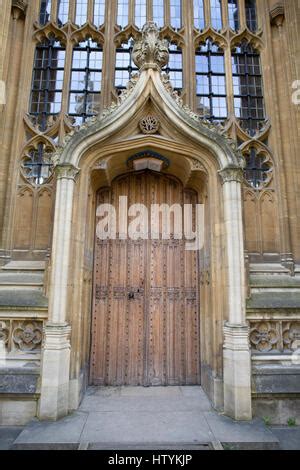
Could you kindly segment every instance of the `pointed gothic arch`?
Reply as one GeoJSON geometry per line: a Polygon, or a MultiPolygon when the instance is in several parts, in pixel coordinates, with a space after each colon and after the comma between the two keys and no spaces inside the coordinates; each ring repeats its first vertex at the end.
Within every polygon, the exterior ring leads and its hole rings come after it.
{"type": "Polygon", "coordinates": [[[207,251],[204,255],[205,277],[203,281],[205,296],[210,299],[211,314],[208,310],[203,315],[205,330],[210,336],[216,359],[211,359],[208,351],[207,360],[203,366],[205,387],[215,406],[224,408],[226,414],[237,419],[251,419],[251,408],[249,335],[245,314],[244,249],[242,216],[241,185],[243,177],[242,160],[233,142],[224,135],[223,129],[201,119],[187,108],[173,89],[167,77],[161,74],[161,68],[167,60],[168,50],[164,41],[159,40],[157,29],[153,23],[148,23],[143,30],[143,39],[135,44],[135,60],[140,69],[140,75],[131,80],[126,91],[120,97],[118,103],[91,119],[66,137],[64,144],[55,157],[57,182],[49,293],[49,321],[45,329],[45,343],[42,362],[42,379],[39,417],[55,419],[78,407],[85,385],[84,370],[89,359],[88,344],[91,291],[93,231],[86,228],[91,227],[95,208],[95,193],[97,188],[110,184],[113,179],[127,169],[128,158],[138,152],[147,149],[163,154],[171,163],[165,171],[179,177],[184,183],[200,190],[209,210],[209,221],[207,251]],[[144,134],[139,127],[140,119],[149,114],[154,115],[161,125],[155,134],[144,134]],[[222,359],[217,353],[223,346],[224,352],[222,359]],[[221,295],[212,295],[212,289],[221,295]]]}

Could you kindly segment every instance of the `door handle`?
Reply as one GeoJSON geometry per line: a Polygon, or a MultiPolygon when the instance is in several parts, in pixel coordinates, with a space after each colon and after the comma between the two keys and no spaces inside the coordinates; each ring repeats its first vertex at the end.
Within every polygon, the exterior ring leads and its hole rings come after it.
{"type": "Polygon", "coordinates": [[[129,300],[133,300],[135,297],[135,296],[134,292],[129,292],[128,294],[128,298],[129,300]]]}

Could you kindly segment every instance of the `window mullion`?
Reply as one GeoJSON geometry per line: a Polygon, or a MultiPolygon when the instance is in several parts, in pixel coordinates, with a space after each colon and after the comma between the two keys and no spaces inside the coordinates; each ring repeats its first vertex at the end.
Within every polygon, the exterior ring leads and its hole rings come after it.
{"type": "Polygon", "coordinates": [[[213,100],[212,93],[213,95],[212,82],[212,76],[211,57],[211,50],[209,49],[207,54],[208,70],[208,83],[209,89],[208,91],[210,107],[210,115],[213,116],[213,100]]]}
{"type": "Polygon", "coordinates": [[[232,66],[231,51],[230,46],[227,46],[224,51],[224,55],[225,75],[225,79],[226,93],[227,97],[226,97],[228,113],[229,116],[234,115],[234,98],[233,83],[232,66]]]}
{"type": "Polygon", "coordinates": [[[229,26],[228,8],[228,0],[221,0],[221,13],[222,17],[221,22],[222,20],[222,29],[228,26],[229,26]]]}
{"type": "Polygon", "coordinates": [[[239,4],[239,13],[240,29],[243,30],[246,28],[246,19],[245,4],[245,0],[238,0],[239,4]]]}
{"type": "Polygon", "coordinates": [[[74,1],[70,1],[69,8],[69,19],[74,23],[75,23],[76,7],[76,2],[74,1]]]}
{"type": "Polygon", "coordinates": [[[68,42],[67,45],[65,52],[65,62],[64,75],[62,91],[62,96],[61,111],[63,115],[68,114],[69,91],[71,77],[71,73],[73,52],[73,44],[70,42],[68,42]]]}
{"type": "Polygon", "coordinates": [[[204,0],[204,7],[205,23],[206,27],[208,26],[212,26],[211,21],[211,15],[210,0],[204,0]]]}
{"type": "Polygon", "coordinates": [[[172,25],[171,24],[170,6],[170,0],[165,0],[164,5],[165,3],[165,24],[168,26],[172,25]]]}
{"type": "Polygon", "coordinates": [[[147,21],[153,21],[153,0],[147,0],[147,21]]]}
{"type": "Polygon", "coordinates": [[[90,46],[89,42],[85,49],[86,55],[85,74],[84,94],[84,104],[83,113],[85,117],[87,116],[87,112],[88,96],[89,73],[90,55],[90,46]]]}
{"type": "Polygon", "coordinates": [[[135,0],[129,0],[129,2],[128,9],[129,7],[128,16],[128,23],[131,24],[135,24],[135,0]]]}
{"type": "Polygon", "coordinates": [[[94,0],[88,0],[87,11],[87,21],[88,21],[93,24],[94,20],[94,0]]]}
{"type": "Polygon", "coordinates": [[[50,20],[54,22],[58,21],[57,20],[58,3],[58,0],[52,0],[51,5],[51,11],[50,20]]]}

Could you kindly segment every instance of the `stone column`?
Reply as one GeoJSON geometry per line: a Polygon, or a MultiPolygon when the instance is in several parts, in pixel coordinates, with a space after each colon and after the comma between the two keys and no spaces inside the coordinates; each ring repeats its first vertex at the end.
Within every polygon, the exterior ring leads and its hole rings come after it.
{"type": "Polygon", "coordinates": [[[227,257],[227,278],[228,306],[228,321],[224,326],[223,364],[224,368],[224,408],[225,414],[237,420],[248,420],[252,419],[251,398],[251,359],[249,341],[249,328],[246,322],[245,270],[242,207],[242,196],[241,185],[243,178],[242,169],[233,167],[220,171],[223,185],[224,217],[226,235],[227,257]]]}
{"type": "Polygon", "coordinates": [[[57,181],[54,225],[51,260],[51,270],[49,296],[49,311],[48,322],[45,327],[41,371],[41,393],[39,407],[39,419],[55,420],[68,414],[69,377],[70,359],[70,338],[71,328],[67,323],[68,293],[68,287],[71,241],[73,197],[76,176],[80,171],[73,166],[65,164],[56,166],[57,181]]]}

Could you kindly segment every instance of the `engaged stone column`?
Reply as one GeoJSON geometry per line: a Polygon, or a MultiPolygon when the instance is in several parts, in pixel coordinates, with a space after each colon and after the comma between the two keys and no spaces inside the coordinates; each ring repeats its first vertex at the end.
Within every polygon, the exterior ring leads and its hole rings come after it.
{"type": "Polygon", "coordinates": [[[45,335],[42,354],[41,377],[41,393],[39,407],[39,418],[55,420],[68,414],[69,377],[70,357],[70,339],[71,327],[66,323],[68,302],[68,286],[70,258],[73,198],[75,180],[79,170],[71,165],[58,165],[56,168],[57,180],[54,225],[51,260],[51,271],[49,295],[49,313],[48,322],[45,327],[44,335],[45,335]]]}
{"type": "Polygon", "coordinates": [[[225,414],[237,420],[248,420],[252,419],[251,394],[251,359],[249,341],[249,329],[246,323],[245,274],[243,229],[241,185],[243,177],[242,169],[233,167],[220,171],[223,184],[223,193],[227,254],[227,271],[228,315],[229,321],[225,323],[224,330],[223,363],[224,369],[224,408],[225,414]]]}

